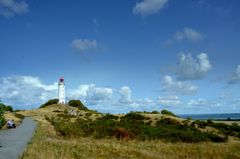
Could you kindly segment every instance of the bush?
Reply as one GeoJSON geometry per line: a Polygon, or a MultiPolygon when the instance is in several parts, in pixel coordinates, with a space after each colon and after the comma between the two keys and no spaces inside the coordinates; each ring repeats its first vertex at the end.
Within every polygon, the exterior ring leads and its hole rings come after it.
{"type": "Polygon", "coordinates": [[[142,115],[135,112],[131,112],[127,114],[126,115],[121,117],[120,120],[120,122],[125,122],[134,123],[138,124],[136,123],[144,123],[145,116],[142,115]]]}
{"type": "Polygon", "coordinates": [[[71,100],[68,102],[68,106],[69,105],[73,107],[76,107],[81,110],[88,110],[88,108],[84,106],[84,104],[79,100],[71,100]]]}
{"type": "MultiPolygon", "coordinates": [[[[211,120],[207,120],[206,122],[204,121],[197,120],[192,124],[197,124],[199,128],[206,128],[204,127],[209,126],[217,129],[220,134],[227,136],[227,135],[239,137],[238,135],[240,132],[240,126],[238,124],[234,123],[231,124],[233,125],[230,125],[222,123],[216,123],[211,120]]],[[[216,140],[218,140],[217,138],[216,140]]]]}
{"type": "Polygon", "coordinates": [[[50,105],[54,104],[58,104],[58,101],[60,100],[56,99],[51,99],[47,101],[47,102],[40,106],[40,108],[44,108],[50,105]]]}
{"type": "Polygon", "coordinates": [[[199,128],[205,128],[207,125],[208,127],[208,123],[204,121],[196,120],[194,123],[198,125],[199,128]]]}
{"type": "Polygon", "coordinates": [[[173,112],[163,109],[161,112],[161,114],[172,116],[177,117],[173,112]]]}
{"type": "Polygon", "coordinates": [[[152,114],[161,114],[157,111],[155,110],[150,113],[152,114]]]}
{"type": "Polygon", "coordinates": [[[107,114],[102,117],[95,120],[86,120],[79,118],[73,122],[69,122],[69,120],[64,116],[58,116],[57,118],[51,119],[47,118],[53,124],[56,131],[60,134],[64,136],[69,136],[82,137],[91,136],[95,138],[109,138],[113,137],[118,139],[122,139],[126,140],[130,139],[145,140],[151,140],[160,139],[171,142],[189,142],[191,143],[203,141],[223,142],[227,140],[227,138],[212,133],[202,132],[193,126],[189,125],[184,125],[180,122],[176,120],[168,118],[163,119],[159,119],[155,125],[151,124],[151,122],[144,122],[145,118],[144,116],[135,112],[131,112],[120,118],[120,121],[116,120],[117,118],[113,115],[107,114]]]}
{"type": "Polygon", "coordinates": [[[4,117],[2,116],[0,116],[0,130],[4,124],[5,126],[6,121],[4,117]]]}
{"type": "Polygon", "coordinates": [[[12,112],[13,110],[12,106],[8,105],[8,106],[2,103],[0,103],[0,108],[1,106],[2,111],[8,111],[12,112]]]}
{"type": "Polygon", "coordinates": [[[13,114],[15,115],[15,117],[22,119],[26,116],[23,115],[18,113],[13,114]]]}
{"type": "Polygon", "coordinates": [[[5,111],[9,111],[12,112],[13,110],[12,106],[8,105],[10,106],[6,106],[5,109],[5,111]]]}
{"type": "Polygon", "coordinates": [[[118,120],[119,117],[115,115],[113,115],[109,113],[105,114],[102,118],[99,119],[106,120],[118,120]]]}
{"type": "Polygon", "coordinates": [[[4,105],[0,103],[0,130],[5,123],[6,122],[4,116],[4,105]]]}

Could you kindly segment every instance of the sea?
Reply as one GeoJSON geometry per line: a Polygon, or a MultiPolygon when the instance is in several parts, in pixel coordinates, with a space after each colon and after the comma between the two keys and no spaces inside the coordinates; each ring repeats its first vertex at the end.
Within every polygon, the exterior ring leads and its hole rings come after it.
{"type": "Polygon", "coordinates": [[[223,113],[221,114],[186,114],[178,115],[179,117],[184,118],[189,118],[189,117],[196,120],[205,120],[209,119],[216,120],[240,120],[240,113],[223,113]]]}

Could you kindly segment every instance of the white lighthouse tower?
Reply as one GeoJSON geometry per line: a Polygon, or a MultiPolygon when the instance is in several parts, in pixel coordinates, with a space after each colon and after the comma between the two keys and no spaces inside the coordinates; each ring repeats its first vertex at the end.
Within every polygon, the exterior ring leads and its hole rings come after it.
{"type": "Polygon", "coordinates": [[[64,79],[62,76],[59,80],[58,87],[58,94],[59,104],[65,104],[65,86],[64,79]]]}

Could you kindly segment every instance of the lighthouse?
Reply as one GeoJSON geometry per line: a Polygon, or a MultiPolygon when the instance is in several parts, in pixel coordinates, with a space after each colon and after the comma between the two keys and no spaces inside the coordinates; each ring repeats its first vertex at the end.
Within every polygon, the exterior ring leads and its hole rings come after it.
{"type": "Polygon", "coordinates": [[[57,103],[61,104],[65,104],[65,86],[64,79],[62,76],[59,80],[58,87],[58,96],[59,102],[57,103]]]}

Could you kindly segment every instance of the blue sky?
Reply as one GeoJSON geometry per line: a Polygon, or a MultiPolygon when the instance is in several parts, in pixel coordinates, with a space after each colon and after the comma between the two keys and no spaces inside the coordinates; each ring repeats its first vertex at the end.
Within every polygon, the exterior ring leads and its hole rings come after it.
{"type": "Polygon", "coordinates": [[[147,110],[145,111],[168,109],[178,114],[195,113],[221,113],[240,112],[240,13],[239,8],[240,4],[239,0],[187,0],[183,2],[175,0],[124,0],[120,1],[74,0],[69,1],[45,0],[38,1],[28,0],[0,0],[0,54],[1,59],[0,68],[0,99],[4,102],[12,105],[17,109],[28,109],[35,108],[49,99],[57,97],[57,83],[59,77],[64,76],[66,83],[66,93],[67,99],[81,99],[88,107],[104,112],[120,113],[134,110],[147,110]]]}

